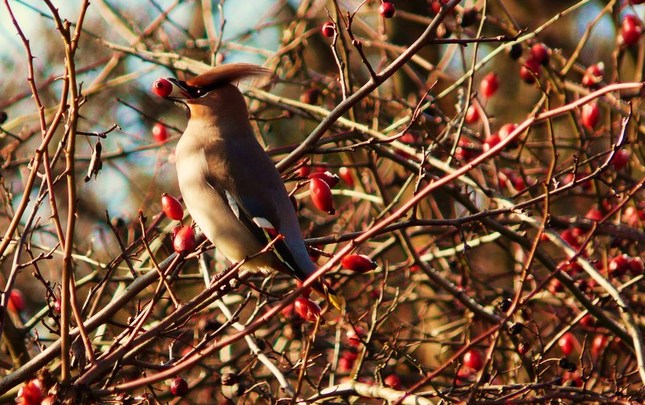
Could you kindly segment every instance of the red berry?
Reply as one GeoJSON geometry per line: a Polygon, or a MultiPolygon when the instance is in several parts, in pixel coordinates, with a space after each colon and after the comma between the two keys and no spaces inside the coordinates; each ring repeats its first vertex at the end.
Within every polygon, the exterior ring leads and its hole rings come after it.
{"type": "Polygon", "coordinates": [[[331,21],[327,21],[322,25],[321,29],[322,35],[328,38],[330,38],[334,36],[336,31],[336,27],[335,23],[331,21]]]}
{"type": "Polygon", "coordinates": [[[582,85],[586,87],[592,87],[596,85],[602,81],[604,72],[604,65],[601,63],[591,65],[586,69],[582,79],[582,85]]]}
{"type": "MultiPolygon", "coordinates": [[[[310,287],[306,287],[301,294],[301,296],[305,298],[309,298],[311,293],[311,289],[310,287]]],[[[302,282],[298,280],[296,283],[298,288],[301,288],[303,284],[302,282]]]]}
{"type": "Polygon", "coordinates": [[[480,118],[479,110],[474,105],[470,105],[466,113],[465,120],[466,124],[473,124],[478,122],[480,118]]]}
{"type": "Polygon", "coordinates": [[[597,222],[603,219],[604,216],[601,211],[597,206],[593,206],[595,207],[590,208],[588,212],[586,213],[585,218],[597,222]]]}
{"type": "Polygon", "coordinates": [[[634,228],[639,226],[641,221],[638,210],[635,206],[627,206],[624,210],[622,216],[622,222],[629,226],[634,228]]]}
{"type": "Polygon", "coordinates": [[[433,0],[430,5],[430,9],[433,14],[438,14],[442,6],[440,0],[433,0]]]}
{"type": "Polygon", "coordinates": [[[339,175],[342,180],[346,183],[348,187],[353,188],[355,185],[355,183],[353,175],[351,169],[350,169],[346,167],[342,167],[340,168],[339,169],[339,175]]]}
{"type": "Polygon", "coordinates": [[[552,279],[551,279],[547,288],[550,293],[555,295],[556,294],[563,291],[564,290],[564,286],[562,284],[558,279],[554,278],[552,279]]]}
{"type": "Polygon", "coordinates": [[[344,358],[345,358],[353,362],[354,361],[358,358],[358,354],[356,351],[352,350],[346,350],[342,352],[341,357],[344,358]]]}
{"type": "Polygon", "coordinates": [[[524,355],[529,352],[530,347],[527,343],[523,342],[520,342],[517,347],[518,352],[520,355],[524,355]]]}
{"type": "Polygon", "coordinates": [[[579,388],[583,386],[584,382],[581,377],[579,371],[570,371],[566,370],[563,374],[562,378],[564,383],[565,382],[571,382],[571,386],[572,385],[579,388]]]}
{"type": "Polygon", "coordinates": [[[403,388],[403,386],[401,380],[399,376],[394,374],[391,374],[386,377],[385,377],[383,381],[385,386],[389,387],[395,390],[399,390],[403,388]]]}
{"type": "Polygon", "coordinates": [[[341,265],[346,268],[355,272],[364,273],[373,270],[377,267],[377,263],[369,257],[365,255],[352,254],[344,257],[341,261],[341,265]]]}
{"type": "Polygon", "coordinates": [[[497,74],[493,72],[490,72],[483,78],[480,84],[480,91],[484,97],[489,98],[493,96],[497,91],[499,87],[499,79],[497,74]]]}
{"type": "Polygon", "coordinates": [[[462,161],[467,161],[471,160],[477,156],[478,152],[474,147],[471,143],[470,145],[468,141],[463,138],[461,138],[458,143],[458,146],[455,151],[455,159],[462,161]]]}
{"type": "Polygon", "coordinates": [[[630,258],[629,265],[629,270],[631,275],[635,277],[640,275],[644,273],[645,269],[645,265],[642,259],[637,257],[632,257],[634,258],[630,258]]]}
{"type": "Polygon", "coordinates": [[[306,321],[311,322],[315,322],[320,316],[321,309],[316,303],[306,298],[302,297],[298,297],[294,303],[294,307],[295,311],[300,317],[306,321]]]}
{"type": "Polygon", "coordinates": [[[152,91],[156,95],[160,97],[167,97],[172,93],[173,87],[172,83],[166,79],[160,78],[154,82],[152,91]]]}
{"type": "Polygon", "coordinates": [[[25,300],[24,296],[20,291],[16,289],[12,289],[7,303],[7,309],[14,313],[18,313],[24,310],[25,306],[25,300]]]}
{"type": "Polygon", "coordinates": [[[629,14],[625,16],[622,22],[621,29],[621,33],[622,41],[626,46],[630,46],[636,44],[639,40],[641,36],[643,28],[641,21],[634,15],[629,14]]]}
{"type": "Polygon", "coordinates": [[[607,336],[602,334],[597,334],[594,338],[592,342],[591,350],[594,357],[597,357],[600,353],[606,346],[609,340],[607,336]]]}
{"type": "Polygon", "coordinates": [[[520,192],[526,189],[526,183],[523,177],[511,169],[505,168],[500,172],[498,176],[501,187],[507,187],[512,186],[516,192],[520,192]]]}
{"type": "Polygon", "coordinates": [[[589,129],[594,129],[598,125],[600,117],[600,111],[597,103],[591,103],[585,104],[582,108],[581,117],[582,115],[582,125],[589,129]]]}
{"type": "Polygon", "coordinates": [[[569,262],[562,264],[561,270],[569,275],[573,277],[574,276],[582,272],[583,270],[581,266],[576,262],[569,262]]]}
{"type": "Polygon", "coordinates": [[[360,326],[357,326],[350,329],[346,332],[346,336],[348,340],[348,345],[355,347],[359,347],[362,341],[366,337],[366,333],[365,329],[360,326]]]}
{"type": "Polygon", "coordinates": [[[156,123],[153,127],[152,131],[153,137],[154,140],[158,143],[162,143],[166,141],[167,140],[169,136],[168,132],[167,127],[160,123],[156,123]]]}
{"type": "Polygon", "coordinates": [[[532,46],[530,52],[533,60],[539,64],[543,65],[547,65],[549,61],[549,49],[542,43],[537,43],[532,46]]]}
{"type": "Polygon", "coordinates": [[[311,172],[311,170],[310,166],[308,166],[302,165],[297,171],[299,177],[308,177],[311,172]]]}
{"type": "Polygon", "coordinates": [[[351,371],[354,365],[355,361],[357,357],[355,353],[348,351],[344,351],[338,361],[338,371],[342,373],[346,373],[351,371]]]}
{"type": "MultiPolygon", "coordinates": [[[[503,140],[507,138],[516,130],[517,126],[517,124],[513,123],[508,123],[506,124],[505,124],[499,129],[498,134],[500,140],[503,140]]],[[[514,137],[516,138],[507,145],[511,148],[515,148],[519,146],[519,141],[517,137],[514,137]]]]}
{"type": "Polygon", "coordinates": [[[289,319],[291,318],[294,312],[294,305],[293,303],[288,305],[280,311],[281,315],[288,320],[289,319]]]}
{"type": "Polygon", "coordinates": [[[174,220],[179,220],[183,219],[183,215],[184,213],[183,208],[180,202],[175,198],[163,192],[161,200],[162,208],[165,215],[174,220]]]}
{"type": "Polygon", "coordinates": [[[581,247],[581,243],[578,237],[575,232],[571,229],[566,229],[560,233],[560,237],[566,242],[574,248],[578,248],[581,247]]]}
{"type": "Polygon", "coordinates": [[[379,13],[382,17],[386,18],[390,18],[393,17],[396,11],[394,4],[389,1],[383,1],[379,8],[379,13]]]}
{"type": "Polygon", "coordinates": [[[628,256],[623,254],[615,257],[610,260],[608,264],[608,273],[610,277],[621,277],[626,273],[630,266],[630,261],[628,256]]]}
{"type": "Polygon", "coordinates": [[[558,346],[564,355],[566,356],[570,355],[577,346],[577,340],[571,332],[566,332],[558,341],[558,346]]]}
{"type": "Polygon", "coordinates": [[[465,353],[464,352],[463,359],[463,363],[465,366],[477,371],[479,371],[483,366],[483,361],[481,353],[475,349],[471,349],[465,353]]]}
{"type": "Polygon", "coordinates": [[[595,318],[590,314],[586,314],[583,318],[580,319],[579,323],[583,326],[588,328],[592,328],[595,326],[596,322],[595,318]]]}
{"type": "Polygon", "coordinates": [[[399,141],[406,144],[415,144],[417,141],[416,136],[413,134],[409,132],[405,132],[399,139],[399,141]]]}
{"type": "Polygon", "coordinates": [[[623,149],[616,151],[611,161],[611,163],[616,170],[620,170],[624,168],[627,164],[629,160],[630,156],[629,152],[623,149]]]}
{"type": "Polygon", "coordinates": [[[177,376],[171,381],[170,386],[171,393],[175,396],[184,396],[188,391],[188,385],[186,381],[181,377],[177,376]]]}
{"type": "Polygon", "coordinates": [[[491,149],[495,146],[501,141],[500,137],[498,133],[492,135],[484,141],[483,150],[487,151],[491,149]]]}
{"type": "Polygon", "coordinates": [[[310,187],[311,197],[314,204],[317,208],[331,215],[333,215],[335,212],[331,190],[328,184],[324,180],[315,177],[310,179],[310,187]]]}
{"type": "Polygon", "coordinates": [[[520,69],[520,76],[525,83],[529,84],[533,84],[540,75],[540,66],[538,62],[532,58],[528,58],[525,62],[520,69]]]}
{"type": "Polygon", "coordinates": [[[194,231],[192,227],[188,225],[185,225],[180,228],[173,240],[173,244],[174,250],[178,253],[186,253],[194,250],[196,244],[194,231]]]}
{"type": "Polygon", "coordinates": [[[41,381],[37,379],[32,379],[24,384],[19,390],[16,399],[16,403],[23,405],[40,405],[43,399],[44,395],[43,390],[43,386],[41,381]]]}
{"type": "Polygon", "coordinates": [[[313,173],[312,172],[309,176],[308,175],[309,179],[316,178],[323,180],[330,187],[328,188],[333,188],[340,180],[339,176],[329,171],[318,171],[313,173]]]}

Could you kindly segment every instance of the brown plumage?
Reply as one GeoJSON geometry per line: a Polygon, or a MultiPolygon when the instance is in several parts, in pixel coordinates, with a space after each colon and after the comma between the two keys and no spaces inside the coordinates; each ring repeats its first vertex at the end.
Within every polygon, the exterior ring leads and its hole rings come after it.
{"type": "MultiPolygon", "coordinates": [[[[186,129],[177,146],[175,154],[179,186],[186,205],[192,217],[209,239],[223,255],[233,262],[246,261],[242,268],[254,272],[282,271],[302,281],[314,273],[317,267],[310,258],[300,230],[295,210],[275,165],[257,141],[250,123],[244,98],[234,83],[244,78],[270,74],[266,68],[248,64],[231,64],[216,67],[186,82],[170,79],[160,79],[153,85],[158,95],[186,104],[190,111],[190,118],[186,129]],[[278,234],[284,236],[274,244],[272,252],[256,255],[278,234]]],[[[344,301],[319,280],[312,286],[331,303],[340,309],[344,301]]]]}

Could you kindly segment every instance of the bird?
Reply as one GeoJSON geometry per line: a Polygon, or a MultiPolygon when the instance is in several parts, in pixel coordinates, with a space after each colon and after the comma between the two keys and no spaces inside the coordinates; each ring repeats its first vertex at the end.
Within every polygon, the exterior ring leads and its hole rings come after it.
{"type": "MultiPolygon", "coordinates": [[[[310,257],[300,229],[296,212],[278,170],[255,136],[244,97],[236,85],[239,80],[271,74],[269,70],[258,65],[243,63],[232,63],[217,66],[193,78],[184,81],[173,78],[159,78],[153,84],[153,92],[159,97],[185,105],[189,116],[186,128],[176,145],[175,156],[178,183],[183,200],[194,221],[219,252],[233,263],[242,262],[242,269],[254,273],[269,274],[276,271],[285,273],[303,282],[318,269],[310,257]],[[272,248],[260,254],[272,241],[272,248]]],[[[318,279],[311,287],[337,309],[342,309],[345,301],[324,281],[318,279]]]]}

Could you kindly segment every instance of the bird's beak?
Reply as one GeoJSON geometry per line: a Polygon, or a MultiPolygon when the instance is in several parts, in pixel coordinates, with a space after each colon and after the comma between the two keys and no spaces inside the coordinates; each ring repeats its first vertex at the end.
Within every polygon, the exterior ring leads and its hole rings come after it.
{"type": "Polygon", "coordinates": [[[157,96],[175,101],[181,101],[201,97],[205,92],[196,87],[190,86],[184,82],[173,78],[160,78],[155,81],[153,85],[153,91],[157,96]]]}

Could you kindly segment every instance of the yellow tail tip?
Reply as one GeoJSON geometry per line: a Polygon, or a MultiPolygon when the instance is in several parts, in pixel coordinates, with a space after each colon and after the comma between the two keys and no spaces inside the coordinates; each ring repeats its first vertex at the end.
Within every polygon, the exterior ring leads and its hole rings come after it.
{"type": "Polygon", "coordinates": [[[328,291],[327,294],[327,301],[337,309],[342,312],[344,310],[345,304],[345,300],[340,296],[334,293],[335,292],[328,291]]]}

